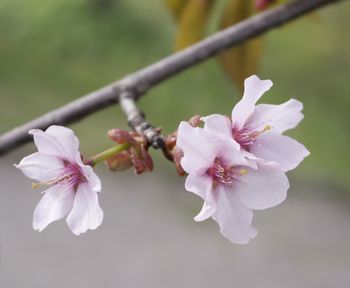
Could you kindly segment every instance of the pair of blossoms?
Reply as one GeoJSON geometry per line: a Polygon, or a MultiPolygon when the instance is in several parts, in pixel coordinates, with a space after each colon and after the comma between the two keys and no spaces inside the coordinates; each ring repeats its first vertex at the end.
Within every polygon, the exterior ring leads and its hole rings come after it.
{"type": "MultiPolygon", "coordinates": [[[[185,189],[201,197],[204,201],[202,209],[194,221],[202,221],[211,217],[218,223],[221,233],[232,242],[243,245],[256,236],[257,230],[252,226],[253,210],[265,209],[280,204],[286,197],[289,184],[285,172],[295,168],[310,152],[302,145],[288,136],[280,135],[285,131],[295,127],[303,119],[302,105],[299,101],[292,99],[280,105],[256,104],[260,97],[273,86],[271,80],[261,80],[255,75],[245,79],[245,91],[242,100],[234,107],[231,118],[221,115],[212,115],[188,122],[181,122],[177,132],[176,146],[171,148],[178,171],[182,169],[188,174],[185,184],[185,189]]],[[[43,184],[52,186],[44,192],[44,195],[34,211],[33,228],[41,231],[50,223],[65,217],[68,225],[73,233],[79,234],[98,227],[103,220],[103,213],[99,205],[97,193],[101,191],[101,182],[93,171],[89,162],[83,161],[79,151],[79,141],[70,129],[58,126],[51,126],[44,132],[40,130],[31,130],[38,152],[25,157],[17,166],[27,176],[40,182],[34,186],[43,184]]],[[[152,165],[147,153],[142,150],[137,153],[143,157],[133,157],[133,159],[144,159],[138,163],[147,164],[138,171],[152,170],[152,165]]],[[[106,160],[112,167],[114,162],[122,163],[123,153],[106,160]]],[[[113,140],[122,144],[121,137],[110,135],[113,140]]],[[[129,151],[124,156],[132,156],[129,151]]],[[[130,162],[126,161],[126,166],[130,167],[130,162]]],[[[137,168],[137,160],[132,163],[137,168]]]]}

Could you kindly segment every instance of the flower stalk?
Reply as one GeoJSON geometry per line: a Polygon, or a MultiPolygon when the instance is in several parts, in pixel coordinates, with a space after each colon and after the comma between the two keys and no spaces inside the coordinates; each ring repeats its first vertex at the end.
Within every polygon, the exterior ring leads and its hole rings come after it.
{"type": "Polygon", "coordinates": [[[128,143],[122,143],[124,144],[119,144],[113,147],[95,155],[89,159],[86,163],[91,166],[94,166],[100,162],[108,159],[111,158],[121,152],[126,150],[130,148],[132,146],[128,143]]]}

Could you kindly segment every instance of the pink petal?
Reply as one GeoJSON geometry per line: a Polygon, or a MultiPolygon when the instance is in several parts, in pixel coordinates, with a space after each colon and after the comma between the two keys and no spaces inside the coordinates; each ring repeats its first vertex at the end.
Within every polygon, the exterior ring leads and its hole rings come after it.
{"type": "Polygon", "coordinates": [[[216,209],[216,205],[210,204],[209,203],[205,201],[203,204],[201,211],[194,217],[194,219],[196,222],[200,222],[205,220],[211,217],[215,213],[216,209]]]}
{"type": "Polygon", "coordinates": [[[45,193],[35,209],[33,219],[33,226],[34,230],[41,231],[47,227],[47,225],[54,221],[61,219],[67,215],[71,210],[73,206],[74,196],[74,192],[73,188],[67,185],[55,185],[45,191],[45,193]]]}
{"type": "Polygon", "coordinates": [[[190,125],[186,122],[181,122],[178,131],[177,141],[176,144],[178,148],[182,149],[184,156],[181,160],[181,166],[187,173],[196,172],[203,170],[205,171],[212,163],[215,157],[216,141],[210,134],[205,132],[202,128],[195,128],[190,125]]]}
{"type": "Polygon", "coordinates": [[[290,100],[280,105],[260,104],[256,106],[254,116],[248,121],[256,126],[264,127],[269,124],[272,128],[274,133],[282,133],[290,129],[295,128],[304,117],[301,111],[303,109],[303,105],[301,102],[294,99],[290,99],[290,100]]]}
{"type": "Polygon", "coordinates": [[[42,182],[50,180],[54,178],[59,175],[62,168],[64,168],[64,164],[63,161],[54,156],[50,155],[42,154],[38,152],[30,155],[22,159],[18,165],[14,166],[19,169],[28,177],[36,180],[42,182]]]}
{"type": "Polygon", "coordinates": [[[101,190],[101,182],[99,178],[93,170],[94,169],[90,166],[83,164],[80,154],[77,154],[76,157],[76,162],[81,168],[81,170],[84,176],[87,180],[92,190],[96,192],[100,192],[101,190]]]}
{"type": "Polygon", "coordinates": [[[245,85],[245,89],[243,97],[236,105],[233,109],[232,114],[232,122],[234,127],[239,130],[242,128],[247,120],[254,111],[256,102],[260,99],[263,94],[271,88],[273,84],[270,80],[260,80],[255,74],[245,80],[244,87],[245,85]]]}
{"type": "Polygon", "coordinates": [[[198,176],[191,174],[189,174],[186,179],[185,184],[185,189],[201,197],[205,201],[201,211],[199,213],[194,219],[197,221],[202,221],[212,216],[215,211],[216,207],[213,191],[213,185],[211,177],[206,175],[198,176]]]}
{"type": "Polygon", "coordinates": [[[217,196],[217,207],[216,211],[213,216],[213,218],[218,224],[220,228],[220,232],[227,238],[232,242],[238,244],[246,244],[257,235],[257,230],[250,225],[252,224],[253,212],[249,209],[243,206],[240,201],[238,197],[237,193],[231,190],[227,190],[228,187],[220,186],[217,196]]]}
{"type": "Polygon", "coordinates": [[[247,153],[244,152],[246,151],[240,151],[239,148],[239,144],[233,140],[232,136],[230,139],[221,139],[217,142],[216,147],[216,157],[220,158],[226,165],[230,166],[234,166],[243,165],[248,166],[252,165],[253,168],[255,165],[254,161],[248,161],[245,157],[247,153]]]}
{"type": "Polygon", "coordinates": [[[291,170],[297,167],[305,157],[309,155],[310,153],[302,144],[291,138],[287,136],[281,135],[276,134],[271,132],[266,132],[261,135],[257,138],[255,142],[250,148],[250,152],[259,157],[265,160],[278,162],[282,170],[287,171],[291,170]]]}
{"type": "Polygon", "coordinates": [[[80,183],[77,189],[72,211],[69,214],[66,220],[69,227],[72,232],[77,235],[84,233],[89,229],[93,230],[97,228],[102,223],[103,217],[103,212],[99,205],[97,193],[92,190],[89,183],[80,183]]]}
{"type": "Polygon", "coordinates": [[[203,175],[199,175],[189,174],[186,179],[185,184],[185,188],[186,190],[195,194],[199,196],[204,200],[207,200],[210,193],[212,189],[212,181],[211,177],[205,174],[203,175]]]}
{"type": "Polygon", "coordinates": [[[48,128],[45,132],[41,130],[37,129],[30,130],[29,133],[33,135],[35,143],[38,149],[38,151],[44,154],[52,155],[68,160],[72,162],[75,161],[76,155],[79,154],[79,142],[78,138],[74,135],[73,131],[65,127],[53,125],[48,128]]]}
{"type": "MultiPolygon", "coordinates": [[[[201,120],[205,123],[204,128],[206,130],[216,135],[217,137],[222,138],[232,138],[232,125],[231,121],[228,117],[221,115],[217,114],[213,114],[206,117],[202,117],[201,120]]],[[[237,142],[238,146],[240,145],[237,142]]]]}
{"type": "MultiPolygon", "coordinates": [[[[231,122],[229,118],[222,115],[215,114],[202,118],[203,122],[205,122],[204,130],[225,141],[220,141],[217,143],[218,145],[215,150],[217,151],[217,156],[225,160],[226,164],[245,165],[248,163],[245,159],[245,157],[252,159],[256,157],[247,152],[242,150],[240,152],[240,144],[235,141],[232,135],[232,131],[231,122]]],[[[250,161],[253,166],[255,165],[254,161],[250,161]]]]}
{"type": "Polygon", "coordinates": [[[259,166],[258,170],[247,169],[248,173],[237,177],[237,181],[232,184],[243,205],[250,209],[266,209],[278,205],[286,199],[289,186],[288,179],[283,171],[275,167],[263,166],[259,166]]]}
{"type": "Polygon", "coordinates": [[[82,169],[84,175],[88,181],[89,185],[94,192],[100,192],[101,190],[101,182],[99,178],[94,172],[92,167],[85,165],[82,169]]]}

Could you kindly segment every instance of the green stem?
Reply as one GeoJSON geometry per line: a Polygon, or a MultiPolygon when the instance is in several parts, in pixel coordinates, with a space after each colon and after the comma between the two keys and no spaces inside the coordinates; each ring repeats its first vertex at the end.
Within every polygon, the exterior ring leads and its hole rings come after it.
{"type": "Polygon", "coordinates": [[[120,144],[104,151],[94,156],[89,160],[87,162],[89,165],[94,166],[98,163],[100,162],[108,159],[123,151],[127,150],[131,145],[128,143],[123,143],[125,144],[120,144]]]}

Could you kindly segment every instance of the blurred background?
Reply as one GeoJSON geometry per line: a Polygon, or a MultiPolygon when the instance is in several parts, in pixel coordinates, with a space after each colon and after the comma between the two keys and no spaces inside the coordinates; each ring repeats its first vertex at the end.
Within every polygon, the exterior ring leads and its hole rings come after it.
{"type": "MultiPolygon", "coordinates": [[[[31,181],[11,166],[36,148],[31,144],[0,158],[0,288],[31,287],[210,287],[214,286],[229,287],[350,287],[350,183],[349,179],[350,115],[350,40],[348,36],[350,1],[343,1],[265,35],[259,73],[260,78],[273,80],[274,86],[262,100],[268,103],[281,103],[293,97],[303,102],[305,118],[299,127],[290,133],[310,150],[311,154],[296,171],[290,172],[291,186],[288,200],[277,208],[256,213],[253,224],[259,229],[258,237],[246,246],[233,245],[220,235],[215,222],[194,223],[192,219],[201,208],[201,200],[185,190],[172,165],[154,150],[155,172],[135,177],[132,170],[114,174],[101,166],[96,170],[103,180],[103,192],[100,198],[106,216],[103,225],[97,230],[78,237],[71,234],[63,221],[50,225],[42,234],[31,230],[32,211],[40,198],[39,192],[30,188],[31,181]]],[[[177,25],[163,0],[55,0],[0,0],[0,133],[64,104],[172,53],[177,25]]],[[[151,90],[139,103],[149,120],[169,133],[176,129],[179,122],[195,114],[230,113],[233,106],[241,97],[241,91],[226,75],[217,59],[212,59],[175,77],[151,90]]],[[[128,128],[120,107],[113,106],[70,126],[80,138],[82,152],[88,156],[112,146],[105,133],[112,128],[128,128]]],[[[216,31],[226,0],[217,0],[218,4],[212,10],[206,34],[216,31]]]]}

